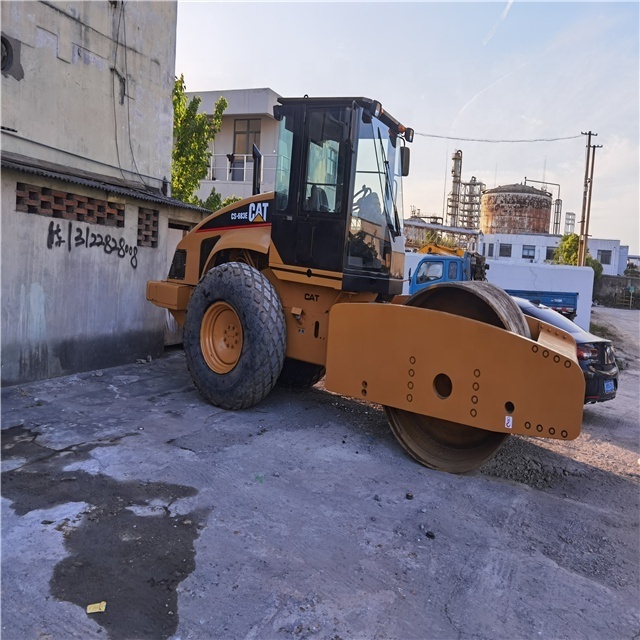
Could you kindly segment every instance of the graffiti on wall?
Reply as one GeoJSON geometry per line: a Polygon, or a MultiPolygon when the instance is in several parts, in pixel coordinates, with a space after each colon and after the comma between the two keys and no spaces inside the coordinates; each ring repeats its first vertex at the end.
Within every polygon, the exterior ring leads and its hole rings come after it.
{"type": "Polygon", "coordinates": [[[128,245],[123,238],[117,238],[110,234],[95,233],[88,227],[75,226],[75,234],[73,222],[69,221],[66,231],[59,222],[51,221],[48,228],[47,241],[47,249],[60,248],[65,248],[70,252],[74,249],[98,249],[107,254],[116,256],[121,259],[128,258],[132,267],[136,269],[138,265],[137,255],[138,251],[137,246],[128,245]]]}

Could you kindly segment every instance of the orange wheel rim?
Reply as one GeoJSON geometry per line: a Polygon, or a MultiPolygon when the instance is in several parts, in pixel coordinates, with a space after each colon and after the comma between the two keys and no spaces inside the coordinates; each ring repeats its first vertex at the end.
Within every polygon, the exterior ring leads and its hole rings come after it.
{"type": "Polygon", "coordinates": [[[243,335],[240,320],[235,310],[228,303],[220,301],[210,306],[205,313],[202,321],[200,335],[200,344],[203,356],[210,369],[219,374],[227,373],[235,367],[240,357],[243,344],[243,335]]]}

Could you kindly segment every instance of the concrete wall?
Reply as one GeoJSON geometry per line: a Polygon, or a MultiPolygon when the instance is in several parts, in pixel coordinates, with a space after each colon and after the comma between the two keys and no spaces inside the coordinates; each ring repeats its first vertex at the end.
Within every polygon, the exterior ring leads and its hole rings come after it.
{"type": "Polygon", "coordinates": [[[594,291],[594,298],[600,303],[607,306],[617,306],[620,302],[626,292],[633,291],[633,308],[640,308],[640,278],[633,278],[625,276],[603,276],[595,282],[594,291]]]}
{"type": "Polygon", "coordinates": [[[167,229],[170,220],[192,224],[202,218],[200,213],[120,197],[73,184],[55,182],[12,171],[2,171],[2,385],[46,378],[131,362],[148,356],[157,357],[162,351],[166,312],[148,303],[145,298],[147,279],[165,279],[169,266],[166,255],[167,229]],[[16,183],[27,180],[31,183],[119,203],[125,206],[124,227],[119,228],[61,219],[16,210],[16,183]],[[139,207],[159,209],[158,247],[137,246],[139,207]],[[111,235],[119,245],[121,241],[132,250],[106,253],[103,246],[87,246],[85,239],[98,240],[91,234],[111,235]]]}
{"type": "Polygon", "coordinates": [[[591,312],[594,272],[592,268],[560,265],[521,263],[503,259],[501,260],[486,260],[489,267],[487,274],[488,281],[499,286],[504,289],[511,289],[540,291],[575,292],[579,293],[577,315],[574,321],[585,330],[589,329],[591,312]]]}
{"type": "MultiPolygon", "coordinates": [[[[2,173],[1,213],[2,269],[2,384],[10,384],[100,368],[158,355],[162,350],[166,313],[145,300],[146,280],[165,278],[168,272],[168,226],[171,221],[192,225],[202,220],[201,212],[139,199],[39,175],[5,168],[2,173]],[[41,195],[43,187],[76,197],[76,203],[55,212],[19,203],[18,183],[33,185],[41,195]],[[124,226],[105,219],[86,221],[80,199],[87,197],[116,204],[124,208],[124,226]],[[138,236],[139,208],[158,210],[157,246],[141,246],[138,236]],[[117,241],[118,250],[107,252],[96,240],[108,234],[117,241]]],[[[37,167],[39,161],[55,162],[79,176],[91,171],[105,181],[126,178],[134,189],[160,189],[164,177],[170,178],[172,139],[172,92],[174,80],[177,2],[99,2],[1,2],[2,34],[13,46],[15,65],[2,71],[2,153],[12,152],[26,157],[37,167]]]]}
{"type": "Polygon", "coordinates": [[[16,42],[22,74],[2,73],[2,125],[17,131],[2,133],[2,149],[121,178],[120,166],[128,179],[142,174],[146,183],[159,187],[164,177],[170,178],[173,118],[171,96],[174,82],[177,6],[176,1],[134,2],[110,2],[103,0],[96,2],[1,2],[2,34],[16,42]]]}

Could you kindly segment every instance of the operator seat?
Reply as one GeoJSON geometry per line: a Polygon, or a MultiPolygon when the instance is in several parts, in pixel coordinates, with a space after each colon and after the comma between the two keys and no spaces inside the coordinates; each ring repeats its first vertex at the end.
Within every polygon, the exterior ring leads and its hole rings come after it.
{"type": "Polygon", "coordinates": [[[329,210],[328,198],[324,189],[318,187],[314,183],[311,187],[309,198],[305,201],[305,210],[309,211],[328,212],[329,210]]]}

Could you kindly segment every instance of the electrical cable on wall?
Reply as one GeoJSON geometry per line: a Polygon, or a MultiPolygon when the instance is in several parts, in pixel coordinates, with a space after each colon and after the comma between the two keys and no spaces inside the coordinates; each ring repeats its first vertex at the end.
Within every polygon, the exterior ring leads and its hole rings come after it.
{"type": "MultiPolygon", "coordinates": [[[[132,145],[131,132],[130,103],[130,97],[127,93],[127,126],[129,146],[133,162],[136,172],[143,184],[147,185],[139,171],[132,145]]],[[[124,13],[124,0],[122,4],[123,25],[124,47],[124,54],[125,76],[126,78],[128,75],[127,52],[126,27],[126,17],[124,13]]]]}
{"type": "MultiPolygon", "coordinates": [[[[112,77],[112,91],[113,103],[114,125],[114,135],[117,159],[118,167],[123,179],[126,180],[121,164],[118,141],[117,112],[116,106],[115,83],[115,79],[112,77]]],[[[118,24],[116,34],[114,58],[113,68],[111,68],[112,72],[118,76],[120,76],[117,70],[117,57],[119,45],[120,27],[123,9],[123,5],[121,5],[118,20],[118,24]]]]}

